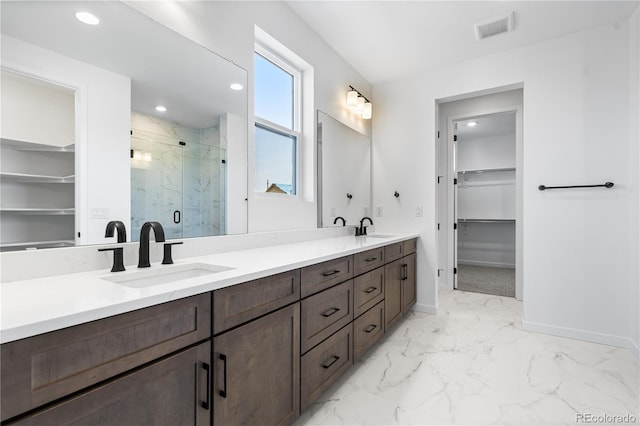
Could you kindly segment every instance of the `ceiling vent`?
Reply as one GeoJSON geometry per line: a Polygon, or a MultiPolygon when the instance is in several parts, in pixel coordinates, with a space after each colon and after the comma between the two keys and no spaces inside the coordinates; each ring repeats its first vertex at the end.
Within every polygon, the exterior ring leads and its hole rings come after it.
{"type": "Polygon", "coordinates": [[[513,30],[515,25],[515,12],[510,12],[510,13],[478,23],[474,25],[475,33],[477,40],[480,40],[503,33],[508,32],[513,30]]]}

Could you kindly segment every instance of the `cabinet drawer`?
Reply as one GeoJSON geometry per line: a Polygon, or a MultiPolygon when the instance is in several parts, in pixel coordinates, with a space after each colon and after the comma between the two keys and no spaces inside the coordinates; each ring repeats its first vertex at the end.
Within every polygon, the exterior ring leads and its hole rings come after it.
{"type": "Polygon", "coordinates": [[[354,279],[354,315],[357,317],[384,299],[384,268],[380,267],[363,275],[359,276],[354,279]]]}
{"type": "Polygon", "coordinates": [[[2,421],[6,419],[89,386],[197,342],[209,338],[211,329],[211,293],[199,295],[83,324],[2,345],[1,350],[1,393],[2,421]]]}
{"type": "Polygon", "coordinates": [[[345,257],[302,268],[301,273],[301,296],[306,297],[330,287],[334,285],[347,280],[353,277],[353,256],[345,257]]]}
{"type": "Polygon", "coordinates": [[[301,357],[301,412],[307,408],[350,367],[353,363],[353,326],[351,323],[339,331],[306,354],[301,357]]]}
{"type": "Polygon", "coordinates": [[[370,250],[360,253],[354,254],[354,276],[356,276],[366,272],[374,269],[380,266],[384,265],[384,246],[376,249],[370,250]]]}
{"type": "Polygon", "coordinates": [[[384,333],[384,301],[380,302],[354,321],[354,357],[356,361],[360,359],[364,353],[380,339],[384,333]]]}
{"type": "Polygon", "coordinates": [[[415,253],[417,248],[417,239],[413,238],[415,239],[408,240],[403,242],[404,248],[403,246],[404,254],[405,255],[409,255],[407,254],[415,253]]]}
{"type": "Polygon", "coordinates": [[[351,280],[324,291],[301,301],[301,345],[302,353],[307,351],[353,320],[353,281],[351,280]]]}
{"type": "Polygon", "coordinates": [[[211,343],[209,341],[176,354],[86,392],[37,412],[21,419],[11,425],[30,426],[73,425],[78,426],[112,425],[125,426],[156,425],[186,425],[203,426],[210,425],[210,392],[207,392],[208,377],[210,373],[211,343]]]}
{"type": "Polygon", "coordinates": [[[404,242],[400,242],[385,246],[384,248],[385,264],[390,262],[400,258],[404,255],[404,242]]]}
{"type": "Polygon", "coordinates": [[[214,308],[213,312],[214,334],[220,333],[232,327],[249,321],[260,316],[276,310],[300,299],[300,270],[295,270],[216,290],[213,294],[213,302],[214,308]]]}

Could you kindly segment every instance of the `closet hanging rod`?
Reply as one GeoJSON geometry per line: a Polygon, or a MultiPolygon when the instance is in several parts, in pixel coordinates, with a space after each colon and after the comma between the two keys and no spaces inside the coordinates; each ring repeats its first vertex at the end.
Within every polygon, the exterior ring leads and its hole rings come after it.
{"type": "Polygon", "coordinates": [[[589,185],[584,185],[562,186],[551,186],[539,185],[538,188],[541,192],[542,191],[549,189],[560,189],[583,188],[594,188],[598,187],[611,188],[614,186],[614,182],[607,182],[603,184],[589,185]]]}

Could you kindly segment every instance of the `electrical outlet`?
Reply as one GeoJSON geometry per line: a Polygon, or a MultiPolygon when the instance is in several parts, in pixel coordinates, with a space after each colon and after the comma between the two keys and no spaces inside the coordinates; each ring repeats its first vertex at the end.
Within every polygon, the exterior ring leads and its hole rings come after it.
{"type": "Polygon", "coordinates": [[[422,217],[423,215],[423,206],[421,205],[416,207],[415,214],[416,217],[422,217]]]}
{"type": "Polygon", "coordinates": [[[91,216],[90,214],[91,219],[107,219],[109,216],[109,209],[107,208],[92,208],[91,211],[91,216]]]}
{"type": "Polygon", "coordinates": [[[383,207],[381,206],[377,206],[376,209],[376,217],[382,217],[383,215],[383,207]]]}

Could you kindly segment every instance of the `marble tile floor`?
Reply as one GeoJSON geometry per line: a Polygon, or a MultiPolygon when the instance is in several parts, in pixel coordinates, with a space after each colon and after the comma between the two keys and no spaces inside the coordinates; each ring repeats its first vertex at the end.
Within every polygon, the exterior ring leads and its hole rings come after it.
{"type": "Polygon", "coordinates": [[[639,424],[639,364],[628,349],[527,332],[521,329],[522,303],[512,298],[458,291],[440,293],[440,306],[438,315],[411,312],[401,323],[391,329],[375,347],[296,421],[295,426],[312,425],[448,425],[453,424],[476,425],[572,425],[587,424],[587,415],[608,416],[602,424],[639,424]]]}

